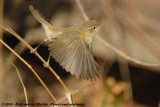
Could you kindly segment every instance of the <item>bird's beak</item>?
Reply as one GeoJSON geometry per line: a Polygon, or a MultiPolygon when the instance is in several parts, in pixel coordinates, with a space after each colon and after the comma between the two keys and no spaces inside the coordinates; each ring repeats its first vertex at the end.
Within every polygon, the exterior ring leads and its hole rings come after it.
{"type": "Polygon", "coordinates": [[[106,24],[101,24],[100,27],[102,27],[106,24]]]}

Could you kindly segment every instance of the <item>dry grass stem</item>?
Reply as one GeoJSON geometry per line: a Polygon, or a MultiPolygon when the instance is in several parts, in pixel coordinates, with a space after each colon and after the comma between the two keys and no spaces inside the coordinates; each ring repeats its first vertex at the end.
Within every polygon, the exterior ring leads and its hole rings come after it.
{"type": "MultiPolygon", "coordinates": [[[[72,104],[73,104],[73,100],[70,92],[68,93],[66,93],[66,97],[67,97],[69,103],[72,104]]],[[[73,105],[70,106],[73,107],[73,105]]]]}
{"type": "MultiPolygon", "coordinates": [[[[68,97],[66,96],[64,97],[59,100],[58,99],[58,103],[59,103],[66,99],[68,97]]],[[[80,91],[78,90],[75,91],[71,93],[72,95],[80,91]]]]}
{"type": "Polygon", "coordinates": [[[12,49],[4,42],[0,39],[0,42],[7,48],[15,55],[29,68],[34,74],[41,83],[46,90],[49,94],[53,100],[53,101],[57,102],[57,99],[56,99],[48,88],[42,80],[35,71],[30,64],[29,64],[20,56],[12,49]]]}
{"type": "MultiPolygon", "coordinates": [[[[17,68],[14,64],[12,64],[16,70],[17,73],[21,83],[23,88],[25,98],[26,102],[27,105],[28,103],[28,99],[26,89],[22,79],[20,74],[17,68]]],[[[28,105],[25,106],[28,107],[28,105]]]]}
{"type": "MultiPolygon", "coordinates": [[[[34,49],[26,42],[15,32],[11,29],[8,29],[0,25],[1,28],[12,34],[19,40],[29,48],[31,53],[33,53],[42,61],[44,65],[47,65],[47,63],[36,51],[36,49],[34,49]]],[[[68,89],[64,83],[54,70],[49,66],[48,67],[51,72],[52,72],[62,85],[67,92],[69,92],[68,89]]]]}

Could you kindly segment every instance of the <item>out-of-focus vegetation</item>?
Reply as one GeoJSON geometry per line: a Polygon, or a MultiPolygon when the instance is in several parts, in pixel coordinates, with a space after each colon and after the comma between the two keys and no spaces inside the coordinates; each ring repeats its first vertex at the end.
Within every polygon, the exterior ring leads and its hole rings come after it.
{"type": "MultiPolygon", "coordinates": [[[[50,60],[50,65],[63,80],[71,92],[78,90],[73,96],[74,103],[82,103],[87,107],[156,107],[160,101],[160,67],[144,66],[125,60],[115,53],[109,48],[94,38],[93,51],[95,58],[102,68],[103,73],[103,77],[95,81],[78,80],[67,72],[53,59],[50,60]]],[[[96,20],[102,24],[105,24],[103,28],[99,31],[99,36],[103,38],[105,41],[131,57],[150,64],[160,64],[160,46],[160,36],[159,38],[160,29],[159,25],[160,21],[160,9],[159,5],[160,1],[144,0],[80,0],[85,11],[89,18],[96,20]]],[[[41,12],[46,19],[55,26],[64,27],[68,27],[77,25],[83,22],[84,20],[75,1],[73,0],[4,0],[4,26],[10,27],[22,37],[26,41],[35,48],[44,39],[45,33],[41,26],[31,14],[28,8],[31,4],[32,5],[41,12]]],[[[15,70],[11,63],[14,63],[17,67],[23,79],[27,92],[29,103],[36,102],[44,102],[48,103],[53,102],[48,94],[30,70],[7,49],[4,46],[3,51],[3,64],[4,71],[0,77],[3,77],[2,84],[0,84],[3,89],[0,93],[0,102],[21,102],[26,103],[22,86],[15,70]]],[[[44,67],[42,62],[33,54],[31,54],[29,50],[12,35],[6,32],[4,32],[3,40],[13,49],[25,59],[32,66],[49,88],[58,100],[62,100],[65,96],[65,90],[51,72],[44,67]]],[[[37,52],[47,61],[49,54],[48,50],[44,43],[38,48],[37,52]]],[[[59,103],[69,103],[66,99],[59,103]]]]}

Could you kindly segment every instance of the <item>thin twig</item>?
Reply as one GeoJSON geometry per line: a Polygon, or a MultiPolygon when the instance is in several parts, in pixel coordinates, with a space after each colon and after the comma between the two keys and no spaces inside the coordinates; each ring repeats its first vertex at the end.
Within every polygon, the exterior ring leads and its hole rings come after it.
{"type": "Polygon", "coordinates": [[[66,93],[66,98],[67,96],[68,101],[71,105],[71,107],[73,107],[72,103],[73,105],[73,101],[71,93],[69,92],[70,93],[66,93]]]}
{"type": "MultiPolygon", "coordinates": [[[[15,32],[11,29],[8,29],[0,25],[1,28],[7,31],[12,34],[24,44],[30,49],[31,53],[33,53],[42,61],[45,66],[47,63],[36,51],[35,49],[34,49],[25,41],[15,32]]],[[[49,69],[55,76],[59,81],[66,91],[69,92],[68,89],[64,83],[54,70],[49,66],[48,69],[49,67],[49,69]]]]}
{"type": "Polygon", "coordinates": [[[17,68],[14,64],[12,64],[16,70],[17,73],[21,83],[24,91],[24,94],[26,102],[26,107],[28,107],[28,99],[26,89],[22,79],[20,74],[17,68]]]}
{"type": "MultiPolygon", "coordinates": [[[[68,97],[66,96],[64,97],[59,100],[58,99],[58,103],[59,103],[66,99],[68,97]]],[[[76,93],[80,91],[78,90],[75,91],[70,94],[72,95],[76,93]]]]}
{"type": "Polygon", "coordinates": [[[30,64],[27,63],[29,62],[27,62],[20,56],[12,49],[4,42],[0,39],[0,42],[6,47],[15,55],[29,68],[34,74],[41,83],[46,90],[49,94],[53,100],[53,101],[57,102],[57,99],[56,99],[48,88],[43,81],[35,71],[30,64]]]}
{"type": "Polygon", "coordinates": [[[158,64],[154,64],[143,62],[137,59],[131,57],[124,53],[125,52],[120,51],[116,48],[111,45],[99,36],[97,34],[96,38],[100,40],[103,44],[111,49],[116,53],[127,60],[131,62],[145,66],[155,67],[159,67],[160,66],[159,62],[158,64]]]}

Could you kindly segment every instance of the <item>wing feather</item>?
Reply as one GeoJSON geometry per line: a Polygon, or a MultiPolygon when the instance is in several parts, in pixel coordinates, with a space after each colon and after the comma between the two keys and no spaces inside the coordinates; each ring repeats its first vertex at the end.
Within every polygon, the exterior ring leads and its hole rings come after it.
{"type": "Polygon", "coordinates": [[[49,49],[52,57],[68,72],[70,72],[73,76],[74,74],[77,78],[90,79],[94,79],[100,75],[100,74],[98,71],[99,66],[98,65],[94,59],[93,56],[89,50],[86,44],[80,37],[80,33],[78,32],[67,32],[54,38],[52,38],[52,39],[48,44],[49,49]]]}
{"type": "MultiPolygon", "coordinates": [[[[83,56],[83,53],[82,55],[80,50],[78,57],[79,63],[79,65],[77,65],[77,73],[75,73],[75,75],[78,79],[80,76],[81,71],[83,71],[83,67],[82,69],[83,65],[83,58],[82,60],[83,56]]],[[[82,47],[80,45],[79,49],[82,50],[82,47]]]]}
{"type": "Polygon", "coordinates": [[[91,76],[91,78],[95,79],[94,76],[91,66],[90,59],[90,57],[87,53],[87,60],[88,62],[86,63],[90,63],[88,66],[88,72],[90,72],[91,76]]]}

